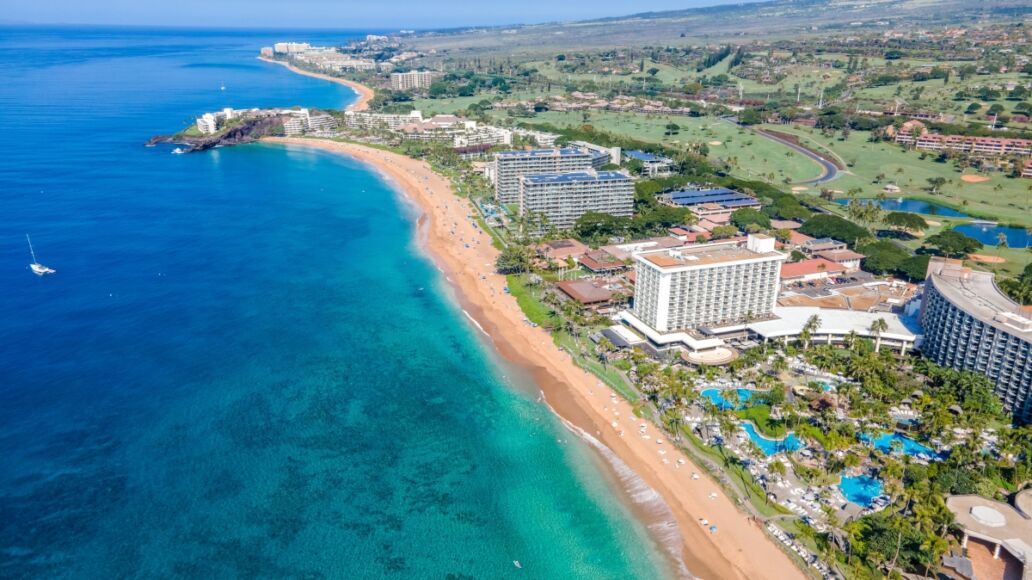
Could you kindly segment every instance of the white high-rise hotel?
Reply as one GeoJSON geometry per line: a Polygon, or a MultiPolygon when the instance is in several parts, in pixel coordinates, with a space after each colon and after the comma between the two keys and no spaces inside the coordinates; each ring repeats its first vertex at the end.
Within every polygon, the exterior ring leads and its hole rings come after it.
{"type": "Polygon", "coordinates": [[[771,315],[776,303],[781,264],[788,256],[775,250],[775,240],[769,236],[751,235],[744,246],[739,242],[721,242],[638,253],[634,257],[637,273],[635,292],[634,316],[657,332],[662,333],[705,327],[721,327],[771,315]]]}

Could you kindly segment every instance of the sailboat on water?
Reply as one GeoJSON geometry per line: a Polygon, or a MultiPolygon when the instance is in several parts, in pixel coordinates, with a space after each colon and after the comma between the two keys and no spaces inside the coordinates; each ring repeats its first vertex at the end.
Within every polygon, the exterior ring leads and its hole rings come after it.
{"type": "Polygon", "coordinates": [[[29,265],[32,272],[39,276],[56,273],[56,270],[43,265],[39,263],[36,257],[32,246],[30,237],[27,233],[26,236],[33,262],[29,265]]]}

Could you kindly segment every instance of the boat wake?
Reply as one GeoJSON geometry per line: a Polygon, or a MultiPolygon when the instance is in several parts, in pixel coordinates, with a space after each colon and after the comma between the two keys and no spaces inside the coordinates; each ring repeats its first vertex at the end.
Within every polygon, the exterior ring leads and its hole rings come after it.
{"type": "Polygon", "coordinates": [[[660,545],[672,558],[676,565],[678,578],[694,579],[684,562],[681,555],[683,539],[672,511],[660,494],[650,486],[606,445],[581,428],[567,420],[552,408],[542,391],[541,399],[561,422],[565,428],[596,449],[611,466],[632,502],[644,510],[648,516],[647,529],[660,545]]]}

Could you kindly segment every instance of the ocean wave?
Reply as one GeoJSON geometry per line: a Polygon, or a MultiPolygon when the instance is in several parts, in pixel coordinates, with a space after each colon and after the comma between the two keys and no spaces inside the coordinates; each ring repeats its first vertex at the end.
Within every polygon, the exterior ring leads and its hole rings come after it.
{"type": "Polygon", "coordinates": [[[673,559],[677,566],[678,577],[689,579],[695,578],[688,569],[681,555],[683,540],[680,530],[673,513],[669,506],[658,492],[650,486],[610,448],[583,429],[564,418],[549,404],[543,391],[540,398],[566,428],[598,451],[612,467],[624,490],[634,504],[644,510],[648,517],[647,528],[660,545],[673,559]]]}

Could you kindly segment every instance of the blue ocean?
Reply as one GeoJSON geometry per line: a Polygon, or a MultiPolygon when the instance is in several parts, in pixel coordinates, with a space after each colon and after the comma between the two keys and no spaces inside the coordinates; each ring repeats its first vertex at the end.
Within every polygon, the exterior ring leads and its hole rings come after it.
{"type": "Polygon", "coordinates": [[[348,88],[301,76],[254,59],[259,47],[282,39],[338,44],[357,33],[140,29],[3,28],[0,32],[0,387],[0,578],[652,578],[670,575],[669,566],[602,460],[550,414],[525,376],[495,359],[448,297],[436,270],[414,245],[414,215],[379,176],[357,162],[319,152],[255,145],[184,155],[142,145],[153,134],[175,132],[201,113],[225,107],[343,107],[356,96],[348,88]],[[43,279],[32,274],[25,234],[31,234],[39,261],[58,272],[43,279]]]}

